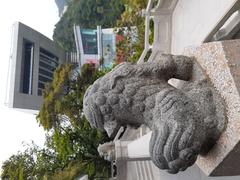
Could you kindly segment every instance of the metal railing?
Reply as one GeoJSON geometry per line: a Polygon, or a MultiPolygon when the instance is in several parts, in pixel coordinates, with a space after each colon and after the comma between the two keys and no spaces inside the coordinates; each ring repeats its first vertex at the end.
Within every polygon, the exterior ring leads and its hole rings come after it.
{"type": "Polygon", "coordinates": [[[66,52],[66,62],[70,63],[77,64],[80,62],[80,54],[77,52],[66,52]]]}
{"type": "Polygon", "coordinates": [[[157,56],[163,53],[169,53],[171,52],[172,24],[172,14],[175,7],[178,1],[179,0],[158,0],[156,6],[155,4],[156,0],[149,0],[148,3],[146,10],[142,11],[145,16],[145,36],[144,49],[137,63],[143,63],[149,51],[151,50],[151,54],[148,60],[149,61],[155,61],[153,60],[157,58],[157,56]],[[154,37],[153,42],[151,45],[149,41],[150,29],[150,21],[153,20],[154,24],[154,37]]]}
{"type": "MultiPolygon", "coordinates": [[[[145,36],[144,49],[137,63],[140,64],[138,63],[143,63],[148,51],[152,48],[152,45],[150,45],[149,41],[150,29],[149,30],[150,21],[151,17],[152,19],[151,14],[151,10],[153,5],[153,1],[155,0],[149,0],[148,3],[147,7],[145,11],[143,13],[145,16],[145,36]]],[[[158,0],[160,1],[162,0],[158,0]]]]}

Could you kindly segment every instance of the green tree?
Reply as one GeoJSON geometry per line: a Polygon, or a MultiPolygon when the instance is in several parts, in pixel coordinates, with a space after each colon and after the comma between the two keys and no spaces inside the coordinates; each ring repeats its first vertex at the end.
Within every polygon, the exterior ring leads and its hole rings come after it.
{"type": "Polygon", "coordinates": [[[103,69],[99,71],[94,66],[87,64],[83,65],[81,69],[81,75],[79,75],[75,78],[72,78],[72,70],[73,66],[69,64],[59,65],[59,68],[56,69],[52,83],[46,85],[45,89],[43,93],[44,101],[37,117],[38,122],[47,130],[54,128],[58,128],[67,121],[70,121],[71,125],[75,127],[79,125],[78,124],[83,117],[82,107],[83,109],[83,97],[85,92],[89,85],[90,85],[97,79],[110,70],[103,69]]]}
{"type": "Polygon", "coordinates": [[[59,175],[63,176],[64,175],[69,177],[75,177],[80,174],[87,174],[92,179],[99,176],[108,177],[109,173],[110,164],[99,156],[97,150],[98,144],[103,142],[107,140],[105,135],[95,129],[91,128],[86,120],[83,120],[81,126],[77,128],[68,127],[63,130],[55,130],[53,137],[50,137],[48,142],[50,146],[56,154],[58,161],[62,163],[61,165],[62,169],[54,173],[53,177],[58,177],[59,175]]]}
{"type": "MultiPolygon", "coordinates": [[[[124,39],[117,44],[117,51],[120,51],[123,56],[125,61],[127,61],[136,62],[140,57],[142,53],[144,48],[145,26],[145,17],[142,16],[142,9],[146,9],[148,1],[149,0],[121,0],[122,2],[125,6],[125,11],[121,14],[121,18],[118,20],[117,25],[119,27],[123,27],[116,32],[120,35],[124,35],[124,39]]],[[[151,21],[150,24],[150,42],[153,42],[153,21],[151,21]]],[[[153,3],[156,4],[157,0],[153,3]]]]}
{"type": "Polygon", "coordinates": [[[34,168],[34,161],[32,157],[27,153],[26,152],[22,153],[19,152],[17,155],[12,155],[8,160],[3,163],[2,167],[3,171],[1,175],[1,176],[3,180],[6,179],[17,180],[19,179],[23,180],[28,178],[26,177],[30,177],[33,176],[34,168]]]}
{"type": "Polygon", "coordinates": [[[72,162],[81,162],[84,166],[83,171],[89,175],[89,177],[94,177],[100,173],[105,176],[108,173],[109,163],[100,158],[97,151],[98,144],[105,142],[109,140],[106,134],[99,131],[99,130],[91,128],[88,122],[83,115],[83,97],[86,90],[95,80],[105,74],[108,71],[104,70],[100,71],[88,64],[84,65],[81,69],[81,74],[74,78],[72,70],[73,66],[68,64],[62,65],[54,72],[54,79],[52,83],[46,86],[46,88],[43,94],[44,100],[42,107],[37,118],[40,124],[47,130],[51,131],[52,133],[47,142],[48,146],[57,154],[58,161],[62,163],[62,168],[72,162]],[[104,171],[100,170],[104,168],[104,171]]]}
{"type": "MultiPolygon", "coordinates": [[[[107,178],[109,175],[109,170],[110,166],[109,162],[105,161],[97,155],[97,141],[102,140],[102,135],[96,130],[90,133],[87,139],[82,132],[82,128],[75,130],[69,128],[64,131],[66,132],[61,134],[48,135],[47,146],[41,149],[34,144],[30,145],[24,152],[19,152],[15,155],[13,155],[7,160],[3,163],[1,177],[4,180],[25,180],[29,179],[34,180],[34,179],[65,180],[63,179],[69,180],[73,179],[80,174],[88,174],[89,179],[93,179],[97,177],[103,177],[107,178]],[[95,139],[99,139],[93,141],[93,135],[95,139]]],[[[86,125],[88,127],[85,131],[85,133],[90,131],[86,130],[91,128],[86,125]]]]}
{"type": "Polygon", "coordinates": [[[106,70],[97,71],[92,65],[84,65],[81,71],[81,75],[72,72],[73,66],[68,64],[60,66],[55,72],[53,82],[47,85],[43,94],[44,98],[44,102],[37,118],[38,121],[47,131],[45,147],[41,149],[34,145],[29,146],[24,152],[20,152],[5,161],[2,167],[3,171],[1,175],[2,179],[49,179],[53,180],[64,179],[68,180],[73,179],[80,174],[88,174],[89,178],[93,179],[97,177],[108,177],[110,172],[110,164],[98,155],[97,148],[99,144],[109,140],[106,134],[96,129],[92,129],[83,115],[82,110],[83,106],[82,104],[84,92],[93,81],[106,73],[106,70]]]}
{"type": "Polygon", "coordinates": [[[56,25],[55,28],[53,38],[61,47],[68,51],[72,51],[75,49],[75,45],[73,29],[73,25],[79,25],[83,28],[93,28],[95,29],[97,25],[100,25],[104,28],[109,27],[115,27],[117,19],[119,18],[124,9],[124,7],[121,2],[122,1],[116,0],[78,0],[73,0],[69,2],[67,10],[56,25]]]}
{"type": "Polygon", "coordinates": [[[44,149],[46,148],[41,149],[33,143],[31,145],[27,145],[27,147],[23,152],[19,152],[15,155],[13,155],[7,160],[3,163],[2,168],[3,172],[2,170],[1,178],[4,180],[14,180],[18,180],[23,179],[21,180],[34,179],[44,179],[42,178],[47,177],[51,174],[52,174],[55,169],[59,167],[58,163],[56,160],[56,156],[48,149],[44,149]]]}

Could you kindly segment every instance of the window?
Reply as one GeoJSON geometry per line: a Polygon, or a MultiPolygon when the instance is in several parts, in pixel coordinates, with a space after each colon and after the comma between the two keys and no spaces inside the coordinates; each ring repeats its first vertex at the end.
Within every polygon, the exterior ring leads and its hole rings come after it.
{"type": "Polygon", "coordinates": [[[31,42],[25,39],[23,39],[22,54],[22,58],[21,73],[20,88],[20,92],[26,94],[32,94],[32,82],[33,72],[34,48],[34,44],[31,42]]]}
{"type": "Polygon", "coordinates": [[[83,46],[84,54],[98,54],[97,41],[97,32],[96,30],[86,29],[81,29],[82,44],[83,46]]]}
{"type": "Polygon", "coordinates": [[[46,83],[51,82],[53,78],[53,74],[55,70],[58,65],[59,58],[50,52],[42,48],[40,48],[39,68],[38,85],[38,95],[42,95],[42,90],[43,90],[46,83]]]}
{"type": "Polygon", "coordinates": [[[116,55],[116,52],[115,37],[116,39],[115,34],[111,33],[113,34],[102,34],[102,42],[103,50],[104,66],[107,67],[111,67],[116,55]]]}

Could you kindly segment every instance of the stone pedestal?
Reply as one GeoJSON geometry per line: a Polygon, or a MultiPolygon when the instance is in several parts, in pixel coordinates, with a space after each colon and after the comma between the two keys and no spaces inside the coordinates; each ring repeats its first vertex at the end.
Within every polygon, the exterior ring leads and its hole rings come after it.
{"type": "Polygon", "coordinates": [[[116,160],[121,160],[119,159],[126,160],[128,159],[128,152],[127,148],[128,144],[132,141],[124,141],[119,140],[115,141],[115,150],[116,160]]]}
{"type": "Polygon", "coordinates": [[[121,160],[136,161],[140,160],[141,161],[146,160],[150,160],[149,149],[149,143],[152,132],[150,132],[145,135],[142,136],[136,140],[132,141],[123,141],[119,140],[115,141],[115,146],[116,160],[121,160]]]}
{"type": "Polygon", "coordinates": [[[149,144],[152,132],[149,132],[149,133],[128,144],[127,149],[128,153],[128,157],[131,159],[138,160],[150,160],[149,148],[149,144]]]}
{"type": "Polygon", "coordinates": [[[226,115],[228,121],[225,129],[217,143],[213,148],[207,155],[203,156],[199,156],[197,161],[197,165],[204,171],[206,175],[211,176],[227,176],[240,175],[240,170],[239,166],[240,162],[240,40],[234,40],[230,41],[226,41],[207,43],[197,47],[192,47],[185,49],[184,54],[185,55],[194,57],[209,78],[213,85],[225,101],[225,105],[227,110],[226,115]]]}

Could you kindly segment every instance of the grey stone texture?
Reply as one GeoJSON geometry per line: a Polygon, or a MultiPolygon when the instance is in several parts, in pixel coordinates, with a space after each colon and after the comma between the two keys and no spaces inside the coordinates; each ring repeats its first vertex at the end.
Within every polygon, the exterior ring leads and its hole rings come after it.
{"type": "Polygon", "coordinates": [[[204,76],[202,71],[192,58],[185,56],[176,56],[163,54],[154,61],[140,64],[123,63],[119,65],[103,77],[95,81],[93,85],[89,87],[85,94],[84,101],[84,113],[92,127],[98,128],[106,131],[110,137],[115,135],[120,126],[132,125],[134,127],[138,127],[142,124],[146,125],[153,131],[149,147],[151,159],[158,168],[165,169],[170,173],[174,174],[184,170],[196,161],[198,154],[204,154],[208,152],[218,139],[225,126],[225,115],[224,102],[214,89],[211,83],[204,76]],[[198,69],[196,72],[200,71],[201,80],[189,81],[194,74],[191,70],[198,69]],[[172,78],[183,80],[177,88],[167,82],[172,78]]]}
{"type": "MultiPolygon", "coordinates": [[[[240,95],[239,97],[240,89],[240,55],[239,51],[240,47],[240,40],[229,40],[231,41],[226,41],[207,43],[194,47],[190,47],[186,49],[184,53],[185,55],[194,57],[199,64],[205,72],[212,84],[219,93],[224,99],[226,108],[226,113],[227,125],[224,131],[221,135],[215,146],[204,156],[198,156],[197,164],[206,175],[213,176],[229,176],[240,175],[240,170],[239,166],[240,162],[240,104],[240,95]]],[[[199,78],[196,76],[192,76],[193,80],[199,78]]]]}

